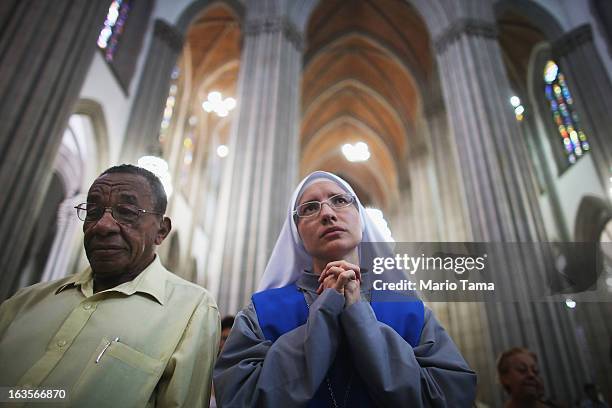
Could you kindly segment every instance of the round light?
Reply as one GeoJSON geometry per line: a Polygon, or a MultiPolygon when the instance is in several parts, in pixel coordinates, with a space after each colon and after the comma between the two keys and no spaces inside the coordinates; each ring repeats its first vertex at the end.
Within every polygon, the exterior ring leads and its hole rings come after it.
{"type": "Polygon", "coordinates": [[[523,106],[521,105],[520,105],[515,108],[515,114],[517,115],[521,115],[523,114],[525,110],[523,106]]]}
{"type": "Polygon", "coordinates": [[[342,151],[344,155],[349,161],[354,162],[365,161],[369,159],[370,155],[369,149],[367,144],[363,142],[359,142],[354,145],[348,144],[344,144],[342,147],[342,151]]]}
{"type": "Polygon", "coordinates": [[[228,155],[229,151],[228,147],[225,145],[219,145],[216,150],[218,156],[222,158],[226,157],[228,155]]]}
{"type": "Polygon", "coordinates": [[[223,105],[227,111],[229,111],[235,108],[236,104],[236,100],[234,98],[228,97],[223,101],[223,105]]]}
{"type": "Polygon", "coordinates": [[[220,92],[216,91],[213,91],[208,94],[208,98],[207,99],[211,102],[216,103],[221,102],[222,98],[222,96],[220,92]]]}
{"type": "Polygon", "coordinates": [[[567,298],[565,302],[565,303],[568,308],[572,309],[576,307],[576,302],[570,298],[567,298]]]}
{"type": "Polygon", "coordinates": [[[202,107],[206,112],[210,113],[209,112],[213,111],[214,108],[212,103],[209,101],[205,101],[202,103],[202,107]]]}
{"type": "Polygon", "coordinates": [[[517,96],[513,96],[510,98],[510,102],[513,107],[516,107],[520,105],[520,98],[517,96]]]}
{"type": "Polygon", "coordinates": [[[557,64],[553,61],[549,60],[546,65],[544,71],[544,77],[545,81],[549,84],[553,82],[557,77],[558,72],[558,68],[557,64]]]}

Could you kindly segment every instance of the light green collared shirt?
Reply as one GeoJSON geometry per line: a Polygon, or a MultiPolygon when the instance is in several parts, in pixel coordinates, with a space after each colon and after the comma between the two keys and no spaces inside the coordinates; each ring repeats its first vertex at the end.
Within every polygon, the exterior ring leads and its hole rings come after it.
{"type": "Polygon", "coordinates": [[[133,280],[104,291],[93,294],[93,278],[91,269],[57,281],[37,284],[22,290],[0,306],[0,386],[27,388],[65,389],[71,406],[117,407],[176,406],[196,407],[209,405],[212,370],[218,350],[220,329],[218,309],[210,294],[203,288],[180,278],[166,270],[157,258],[133,280]]]}

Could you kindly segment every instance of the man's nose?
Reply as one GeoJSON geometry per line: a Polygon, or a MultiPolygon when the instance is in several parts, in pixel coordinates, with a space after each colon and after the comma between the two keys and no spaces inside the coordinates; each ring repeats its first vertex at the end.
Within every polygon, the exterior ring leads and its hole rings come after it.
{"type": "Polygon", "coordinates": [[[112,213],[112,208],[106,208],[103,213],[101,218],[92,226],[96,231],[98,233],[109,233],[117,231],[119,228],[118,222],[113,218],[112,213]]]}

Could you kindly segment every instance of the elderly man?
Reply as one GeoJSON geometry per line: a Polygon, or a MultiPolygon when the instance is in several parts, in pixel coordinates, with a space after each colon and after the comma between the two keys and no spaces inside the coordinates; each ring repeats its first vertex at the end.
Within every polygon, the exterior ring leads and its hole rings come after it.
{"type": "Polygon", "coordinates": [[[24,389],[40,391],[29,395],[42,401],[40,390],[61,390],[53,395],[57,400],[65,393],[66,402],[73,406],[108,407],[149,406],[209,406],[211,374],[219,342],[219,316],[216,304],[206,290],[174,275],[164,268],[155,253],[156,246],[162,243],[171,230],[171,220],[164,216],[167,200],[160,180],[149,171],[130,165],[122,165],[108,169],[94,181],[88,193],[87,202],[76,207],[79,217],[83,220],[84,244],[90,267],[81,273],[57,281],[39,284],[23,289],[0,306],[0,386],[4,388],[3,400],[18,400],[26,396],[24,389]]]}

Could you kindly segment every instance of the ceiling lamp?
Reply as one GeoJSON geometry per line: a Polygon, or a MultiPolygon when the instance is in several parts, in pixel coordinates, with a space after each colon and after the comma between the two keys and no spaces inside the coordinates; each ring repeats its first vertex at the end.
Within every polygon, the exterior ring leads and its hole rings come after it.
{"type": "Polygon", "coordinates": [[[207,113],[214,112],[221,117],[226,117],[230,111],[236,107],[236,99],[229,97],[224,99],[221,93],[217,91],[212,91],[207,95],[207,100],[202,103],[202,107],[207,113]]]}
{"type": "Polygon", "coordinates": [[[370,155],[369,149],[367,144],[363,142],[358,142],[354,145],[348,144],[344,144],[342,147],[342,152],[347,159],[352,162],[358,162],[365,161],[369,159],[370,155]]]}

